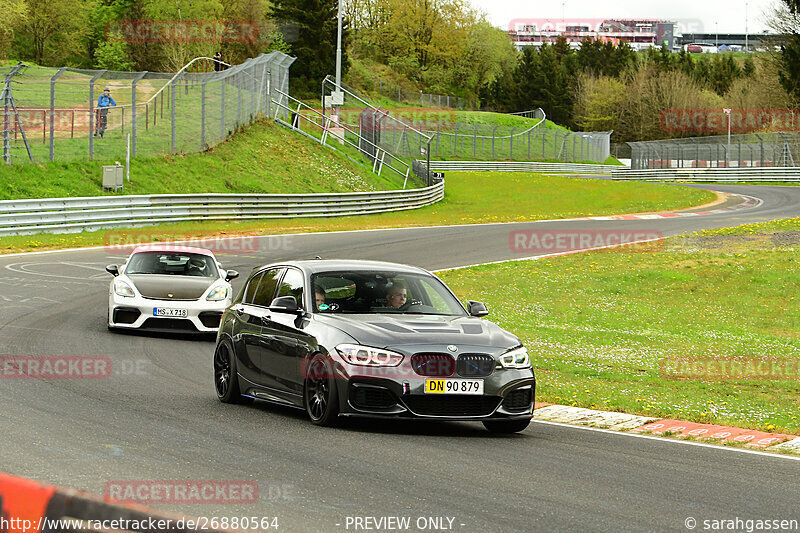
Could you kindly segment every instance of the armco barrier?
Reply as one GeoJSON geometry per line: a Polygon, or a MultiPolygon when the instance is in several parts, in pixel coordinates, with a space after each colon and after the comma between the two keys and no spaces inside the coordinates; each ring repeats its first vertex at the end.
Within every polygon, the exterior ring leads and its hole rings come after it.
{"type": "Polygon", "coordinates": [[[755,168],[704,168],[652,169],[632,170],[628,169],[612,171],[612,179],[617,180],[670,181],[695,181],[724,183],[729,182],[800,182],[800,167],[759,167],[755,168]]]}
{"type": "MultiPolygon", "coordinates": [[[[55,533],[81,531],[99,531],[93,524],[105,522],[105,526],[101,528],[104,533],[123,531],[146,533],[162,532],[181,533],[196,533],[196,528],[187,527],[193,520],[180,515],[152,510],[140,505],[116,504],[107,502],[86,492],[44,485],[22,478],[0,473],[0,529],[5,533],[55,533]],[[78,520],[84,521],[84,527],[74,527],[78,520]]],[[[223,533],[220,529],[204,528],[202,533],[223,533]]]]}
{"type": "Polygon", "coordinates": [[[528,162],[512,161],[430,161],[431,169],[439,171],[497,171],[520,172],[531,172],[553,174],[611,174],[614,169],[629,168],[615,165],[568,163],[528,162]]]}
{"type": "Polygon", "coordinates": [[[0,235],[21,235],[37,233],[64,233],[105,228],[137,226],[160,223],[203,220],[315,217],[355,215],[419,208],[440,201],[444,194],[444,181],[428,187],[419,189],[375,192],[320,194],[187,194],[136,196],[108,196],[0,201],[0,235]]]}

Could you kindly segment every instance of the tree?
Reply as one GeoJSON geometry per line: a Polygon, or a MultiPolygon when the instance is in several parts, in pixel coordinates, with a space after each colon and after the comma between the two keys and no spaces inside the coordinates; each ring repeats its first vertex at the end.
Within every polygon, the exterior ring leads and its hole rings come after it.
{"type": "Polygon", "coordinates": [[[5,58],[10,47],[14,34],[14,30],[19,27],[26,21],[28,12],[28,7],[24,0],[0,0],[0,11],[4,14],[5,20],[3,24],[0,24],[0,58],[5,58]]]}
{"type": "Polygon", "coordinates": [[[454,92],[470,97],[477,95],[481,87],[491,84],[499,76],[504,72],[512,70],[516,64],[518,54],[511,40],[506,32],[491,25],[488,21],[482,20],[473,25],[469,31],[469,37],[463,52],[457,60],[449,75],[448,86],[459,89],[454,92]]]}
{"type": "Polygon", "coordinates": [[[47,60],[57,63],[81,46],[83,40],[89,30],[87,25],[83,22],[91,6],[90,0],[26,0],[26,14],[21,20],[17,37],[30,45],[30,55],[32,60],[41,65],[47,60]]]}
{"type": "MultiPolygon", "coordinates": [[[[292,68],[292,85],[302,93],[316,95],[325,76],[334,73],[336,61],[337,27],[337,0],[274,0],[269,15],[278,25],[297,59],[292,68]]],[[[346,19],[343,23],[342,74],[346,73],[348,65],[346,50],[349,37],[348,24],[346,19]]]]}
{"type": "Polygon", "coordinates": [[[796,99],[800,101],[800,12],[798,8],[800,0],[781,0],[769,16],[770,25],[774,31],[783,35],[783,41],[779,58],[779,66],[778,75],[783,88],[796,99]]]}
{"type": "Polygon", "coordinates": [[[624,82],[617,78],[605,76],[598,77],[582,74],[579,79],[575,107],[575,114],[574,123],[583,131],[609,131],[618,129],[620,115],[627,97],[627,88],[624,82]]]}

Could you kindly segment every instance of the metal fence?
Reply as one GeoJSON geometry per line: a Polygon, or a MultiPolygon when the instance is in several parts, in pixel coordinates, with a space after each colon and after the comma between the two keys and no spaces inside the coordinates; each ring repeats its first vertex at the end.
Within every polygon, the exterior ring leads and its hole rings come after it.
{"type": "Polygon", "coordinates": [[[419,105],[425,107],[429,107],[446,108],[464,110],[476,110],[481,109],[477,100],[448,95],[425,93],[421,91],[404,89],[400,87],[384,83],[381,79],[374,85],[379,94],[390,98],[398,102],[419,105]]]}
{"type": "Polygon", "coordinates": [[[251,123],[259,114],[272,115],[271,104],[289,91],[289,67],[295,59],[280,52],[270,52],[218,72],[194,72],[208,62],[208,58],[198,58],[176,73],[128,72],[37,67],[22,64],[0,68],[0,111],[4,162],[11,164],[82,159],[120,160],[125,159],[129,135],[131,156],[152,156],[168,153],[188,153],[206,150],[224,140],[239,127],[251,123]],[[116,107],[98,108],[98,98],[107,86],[116,107]]]}
{"type": "Polygon", "coordinates": [[[418,208],[437,202],[444,197],[444,181],[422,189],[371,192],[316,194],[214,194],[132,195],[0,201],[0,235],[10,235],[90,231],[102,228],[129,227],[161,223],[203,220],[287,218],[356,215],[418,208]]]}
{"type": "Polygon", "coordinates": [[[386,169],[395,173],[404,179],[403,187],[405,190],[410,172],[409,164],[375,143],[372,136],[363,136],[357,127],[340,122],[337,115],[328,115],[287,94],[279,93],[284,98],[284,102],[273,101],[275,120],[279,123],[341,153],[356,163],[366,166],[371,166],[373,172],[379,175],[386,169]],[[287,115],[286,120],[282,119],[280,115],[287,115]]]}
{"type": "MultiPolygon", "coordinates": [[[[334,128],[327,128],[332,141],[334,137],[347,137],[342,128],[355,132],[354,141],[358,143],[359,156],[366,157],[375,170],[387,164],[409,168],[414,159],[429,161],[431,156],[431,145],[432,137],[401,118],[371,102],[369,98],[343,83],[337,85],[333,77],[329,76],[323,80],[321,89],[322,103],[321,115],[334,128]]],[[[429,173],[425,172],[420,176],[426,185],[433,185],[429,173]]]]}
{"type": "Polygon", "coordinates": [[[628,143],[631,147],[631,168],[635,170],[642,169],[683,168],[729,168],[766,167],[792,167],[800,163],[800,132],[767,132],[765,133],[737,134],[729,137],[725,135],[704,137],[635,142],[628,143]]]}
{"type": "Polygon", "coordinates": [[[602,163],[608,159],[610,132],[577,132],[545,127],[543,117],[540,123],[529,127],[497,126],[462,124],[447,125],[434,131],[425,131],[433,136],[432,155],[437,158],[459,160],[465,159],[527,161],[534,159],[548,161],[576,162],[589,161],[602,163]]]}

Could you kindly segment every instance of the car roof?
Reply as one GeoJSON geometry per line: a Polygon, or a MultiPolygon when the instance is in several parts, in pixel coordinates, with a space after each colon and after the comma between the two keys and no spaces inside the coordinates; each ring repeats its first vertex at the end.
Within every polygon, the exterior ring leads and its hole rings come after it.
{"type": "Polygon", "coordinates": [[[309,274],[333,271],[387,271],[409,273],[429,273],[423,268],[396,263],[379,261],[359,260],[327,259],[314,259],[312,260],[297,260],[271,264],[260,267],[257,270],[273,266],[293,266],[302,270],[309,274]]]}
{"type": "Polygon", "coordinates": [[[172,244],[153,244],[151,245],[145,245],[136,247],[133,251],[131,255],[142,252],[160,252],[183,253],[205,255],[214,257],[213,253],[209,250],[197,247],[179,246],[172,244]]]}

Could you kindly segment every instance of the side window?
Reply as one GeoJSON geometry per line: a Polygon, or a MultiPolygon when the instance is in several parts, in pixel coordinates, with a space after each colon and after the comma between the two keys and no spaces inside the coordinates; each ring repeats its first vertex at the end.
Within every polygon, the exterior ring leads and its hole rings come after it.
{"type": "Polygon", "coordinates": [[[252,303],[257,289],[260,281],[263,275],[263,272],[260,272],[252,278],[248,285],[244,296],[243,303],[248,304],[252,303]]]}
{"type": "Polygon", "coordinates": [[[453,313],[454,311],[447,303],[439,292],[425,279],[419,281],[429,302],[429,305],[433,307],[438,313],[447,314],[453,313]]]}
{"type": "Polygon", "coordinates": [[[278,281],[283,270],[282,268],[275,268],[265,271],[265,272],[260,282],[254,298],[253,304],[266,307],[270,305],[272,301],[278,281]]]}
{"type": "Polygon", "coordinates": [[[290,268],[287,271],[282,281],[276,298],[284,296],[294,296],[297,303],[298,307],[303,308],[303,292],[304,284],[303,275],[300,271],[290,268]]]}

